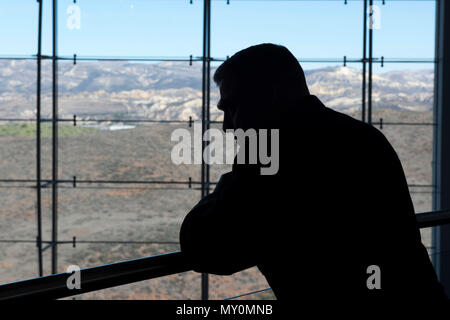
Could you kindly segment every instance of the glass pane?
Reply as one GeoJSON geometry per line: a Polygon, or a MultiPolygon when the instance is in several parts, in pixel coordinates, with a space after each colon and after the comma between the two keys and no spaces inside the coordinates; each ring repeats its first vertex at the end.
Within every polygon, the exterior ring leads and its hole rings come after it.
{"type": "Polygon", "coordinates": [[[18,239],[35,240],[36,228],[36,192],[34,183],[14,183],[0,182],[0,199],[2,204],[2,208],[0,216],[0,227],[1,233],[0,239],[18,239]]]}
{"type": "Polygon", "coordinates": [[[1,84],[0,91],[0,118],[5,119],[17,118],[24,119],[31,119],[35,118],[36,102],[36,82],[37,72],[36,61],[27,60],[1,59],[0,62],[0,80],[1,84]]]}
{"type": "Polygon", "coordinates": [[[2,284],[37,277],[38,275],[37,251],[35,242],[28,242],[26,243],[0,243],[0,253],[2,256],[0,263],[0,284],[2,284]]]}
{"type": "Polygon", "coordinates": [[[378,18],[374,18],[373,41],[373,53],[374,57],[397,58],[424,58],[433,59],[435,47],[435,1],[386,1],[384,5],[377,1],[373,16],[377,16],[376,12],[378,12],[378,18]]]}
{"type": "Polygon", "coordinates": [[[78,119],[97,119],[120,120],[138,119],[161,120],[189,120],[190,115],[195,120],[201,116],[201,62],[175,62],[139,63],[122,61],[116,62],[94,61],[73,63],[72,61],[59,63],[59,118],[72,119],[75,114],[78,119]]]}
{"type": "MultiPolygon", "coordinates": [[[[81,123],[75,127],[70,124],[62,124],[59,129],[60,133],[59,144],[61,177],[71,181],[75,175],[78,181],[88,180],[127,181],[184,181],[185,183],[173,186],[188,187],[187,183],[190,176],[193,182],[200,182],[200,164],[173,164],[171,157],[172,149],[177,142],[171,142],[171,136],[175,129],[187,129],[192,138],[194,129],[187,124],[157,124],[129,123],[125,125],[132,127],[128,129],[122,126],[120,131],[117,124],[110,124],[103,129],[101,127],[85,126],[81,123]]],[[[192,155],[194,150],[192,145],[192,155]]]]}
{"type": "Polygon", "coordinates": [[[23,0],[19,1],[0,1],[0,42],[2,44],[0,56],[4,55],[8,56],[15,55],[25,55],[29,56],[37,53],[38,19],[38,10],[39,4],[33,0],[23,0]]]}
{"type": "Polygon", "coordinates": [[[2,182],[0,185],[0,202],[3,206],[0,215],[0,283],[4,283],[11,282],[38,276],[38,270],[36,240],[37,233],[36,216],[36,194],[35,183],[10,183],[2,182]]]}
{"type": "Polygon", "coordinates": [[[12,121],[0,121],[0,180],[23,179],[36,179],[36,126],[35,122],[21,121],[22,122],[12,121]]]}
{"type": "Polygon", "coordinates": [[[432,120],[434,80],[434,65],[431,63],[422,64],[412,63],[390,63],[383,66],[382,68],[380,64],[374,64],[373,70],[372,113],[372,118],[373,122],[379,122],[382,117],[384,123],[392,122],[421,123],[431,124],[432,120]]]}
{"type": "MultiPolygon", "coordinates": [[[[265,278],[256,267],[254,267],[234,274],[230,276],[220,276],[210,275],[210,295],[211,299],[217,299],[222,300],[261,289],[269,287],[265,278]]],[[[248,299],[252,299],[250,295],[248,299]]]]}
{"type": "MultiPolygon", "coordinates": [[[[43,264],[43,274],[47,275],[52,273],[52,249],[49,245],[52,240],[52,189],[51,184],[43,184],[47,187],[41,189],[42,207],[41,211],[42,217],[42,240],[43,242],[42,247],[44,250],[42,254],[43,264]]],[[[60,272],[61,270],[60,265],[58,265],[57,271],[60,272]]],[[[34,263],[33,268],[37,268],[37,259],[35,265],[34,263]]]]}
{"type": "Polygon", "coordinates": [[[212,3],[212,27],[211,52],[214,57],[225,57],[252,45],[269,42],[284,45],[296,56],[300,58],[329,58],[360,57],[362,50],[362,35],[363,11],[362,2],[356,1],[351,1],[346,5],[341,1],[231,1],[228,6],[225,1],[218,1],[212,3]]]}
{"type": "Polygon", "coordinates": [[[195,57],[201,55],[202,47],[203,6],[201,1],[195,1],[191,4],[187,1],[109,1],[105,0],[85,1],[74,4],[72,0],[60,0],[58,9],[59,19],[59,54],[63,56],[103,56],[172,56],[188,58],[191,54],[195,57]]]}
{"type": "MultiPolygon", "coordinates": [[[[200,191],[187,189],[179,190],[171,186],[155,186],[98,184],[89,186],[80,185],[75,188],[71,186],[61,186],[58,191],[59,209],[58,221],[59,225],[59,237],[64,240],[71,240],[75,236],[80,241],[120,241],[168,242],[170,251],[178,250],[179,229],[186,213],[195,205],[200,196],[200,191]]],[[[137,258],[138,256],[122,257],[122,260],[126,258],[137,258]]]]}

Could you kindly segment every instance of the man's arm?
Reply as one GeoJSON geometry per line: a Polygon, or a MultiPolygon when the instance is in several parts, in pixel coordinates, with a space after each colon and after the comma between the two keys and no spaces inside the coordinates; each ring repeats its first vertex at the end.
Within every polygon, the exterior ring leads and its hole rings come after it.
{"type": "Polygon", "coordinates": [[[205,197],[188,213],[183,222],[180,232],[180,240],[181,250],[186,256],[195,271],[226,275],[254,266],[259,262],[262,243],[262,227],[263,222],[261,208],[259,204],[261,199],[257,199],[261,185],[260,176],[252,167],[241,170],[234,165],[233,171],[223,175],[213,193],[205,197]]]}

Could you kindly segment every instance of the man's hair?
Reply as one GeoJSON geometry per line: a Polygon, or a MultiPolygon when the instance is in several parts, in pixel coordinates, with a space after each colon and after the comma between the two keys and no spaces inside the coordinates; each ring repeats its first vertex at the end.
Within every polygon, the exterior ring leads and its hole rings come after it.
{"type": "Polygon", "coordinates": [[[308,92],[303,70],[298,61],[290,51],[284,46],[266,43],[247,48],[238,52],[224,62],[216,71],[213,78],[217,85],[221,85],[224,81],[228,83],[232,83],[243,89],[250,88],[260,89],[265,88],[277,88],[280,94],[296,95],[308,92]]]}

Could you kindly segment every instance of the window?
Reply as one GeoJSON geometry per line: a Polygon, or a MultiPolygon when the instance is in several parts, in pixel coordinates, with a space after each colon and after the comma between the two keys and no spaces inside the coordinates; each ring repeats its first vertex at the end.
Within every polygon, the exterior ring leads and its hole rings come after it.
{"type": "MultiPolygon", "coordinates": [[[[170,158],[172,131],[182,127],[193,133],[192,124],[201,122],[202,98],[207,91],[202,91],[203,13],[203,1],[101,1],[57,0],[57,78],[53,81],[52,48],[52,1],[44,1],[42,6],[41,139],[36,136],[37,101],[39,2],[8,0],[0,4],[0,76],[0,200],[4,207],[0,211],[0,254],[0,283],[9,282],[36,276],[40,256],[44,275],[55,269],[61,271],[71,263],[85,267],[178,250],[178,232],[184,216],[201,197],[201,165],[174,165],[170,158]],[[42,250],[36,250],[38,210],[42,213],[42,250]],[[53,83],[57,88],[57,119],[53,113],[53,83]],[[57,216],[56,234],[51,224],[57,216]],[[40,154],[41,168],[37,169],[37,155],[40,154]]],[[[374,1],[376,11],[372,43],[373,50],[372,79],[369,78],[369,29],[364,26],[364,1],[217,1],[211,3],[211,53],[210,76],[227,57],[248,46],[264,42],[283,44],[298,58],[305,72],[310,91],[329,107],[359,119],[371,116],[372,124],[383,132],[398,153],[405,170],[416,212],[430,211],[432,195],[432,160],[435,1],[374,1]],[[363,108],[363,63],[365,63],[365,103],[363,108]],[[363,54],[363,31],[367,31],[365,61],[363,54]]],[[[201,275],[190,272],[87,294],[78,298],[157,299],[199,299],[201,294],[201,275]]],[[[210,298],[222,299],[269,287],[255,267],[228,277],[209,276],[210,298]]],[[[219,97],[218,89],[211,79],[210,96],[211,127],[220,127],[221,113],[215,108],[219,97]]],[[[230,165],[211,165],[210,180],[203,181],[203,189],[209,181],[213,186],[221,174],[230,170],[230,165]]],[[[431,232],[427,229],[422,231],[424,245],[431,249],[431,232]]],[[[274,298],[269,290],[247,298],[274,298]]]]}

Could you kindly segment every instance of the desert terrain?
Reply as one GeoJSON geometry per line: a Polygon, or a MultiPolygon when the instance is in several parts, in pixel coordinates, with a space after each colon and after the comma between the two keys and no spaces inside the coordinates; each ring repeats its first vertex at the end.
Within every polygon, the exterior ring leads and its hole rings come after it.
{"type": "MultiPolygon", "coordinates": [[[[76,187],[70,182],[58,184],[58,238],[62,241],[70,241],[76,236],[78,243],[74,249],[71,243],[58,245],[58,271],[63,273],[68,265],[75,264],[82,268],[178,250],[178,232],[184,216],[200,198],[199,185],[176,185],[136,183],[120,184],[77,183],[76,187]],[[123,241],[147,241],[150,243],[119,243],[123,241]],[[165,245],[149,242],[171,242],[165,245]],[[111,243],[97,243],[107,240],[111,243]]],[[[97,127],[86,127],[80,122],[75,128],[71,123],[60,124],[59,157],[58,172],[61,180],[72,180],[75,175],[77,180],[162,181],[186,181],[191,177],[193,181],[200,181],[200,165],[174,165],[169,157],[173,144],[169,138],[175,128],[189,128],[187,124],[138,124],[133,128],[118,130],[101,130],[97,127]]],[[[30,240],[23,243],[0,243],[0,284],[37,276],[37,250],[34,241],[37,235],[36,216],[36,191],[31,183],[2,183],[0,185],[0,239],[30,240]]],[[[416,212],[431,211],[431,188],[421,185],[431,185],[432,135],[433,127],[429,125],[417,126],[394,126],[385,123],[392,122],[432,122],[432,111],[414,111],[382,109],[374,111],[373,122],[383,118],[383,132],[399,154],[407,177],[416,212]]],[[[77,296],[74,299],[200,299],[200,274],[188,272],[77,296]]],[[[35,128],[33,123],[2,123],[0,127],[0,179],[36,179],[35,159],[36,155],[35,128]]],[[[243,293],[268,287],[267,283],[255,267],[230,276],[210,276],[210,298],[222,299],[243,293]]],[[[51,126],[45,123],[42,128],[42,179],[51,179],[51,126]]],[[[51,239],[51,188],[43,188],[42,195],[44,241],[51,239]]],[[[231,169],[226,165],[212,165],[211,170],[211,181],[217,181],[222,173],[231,169]]],[[[45,275],[50,273],[50,249],[43,253],[45,275]]],[[[428,249],[431,245],[431,232],[427,229],[422,231],[423,242],[428,249]]],[[[273,299],[271,291],[250,296],[254,299],[273,299]]],[[[353,111],[352,116],[359,118],[359,114],[353,111]]]]}

